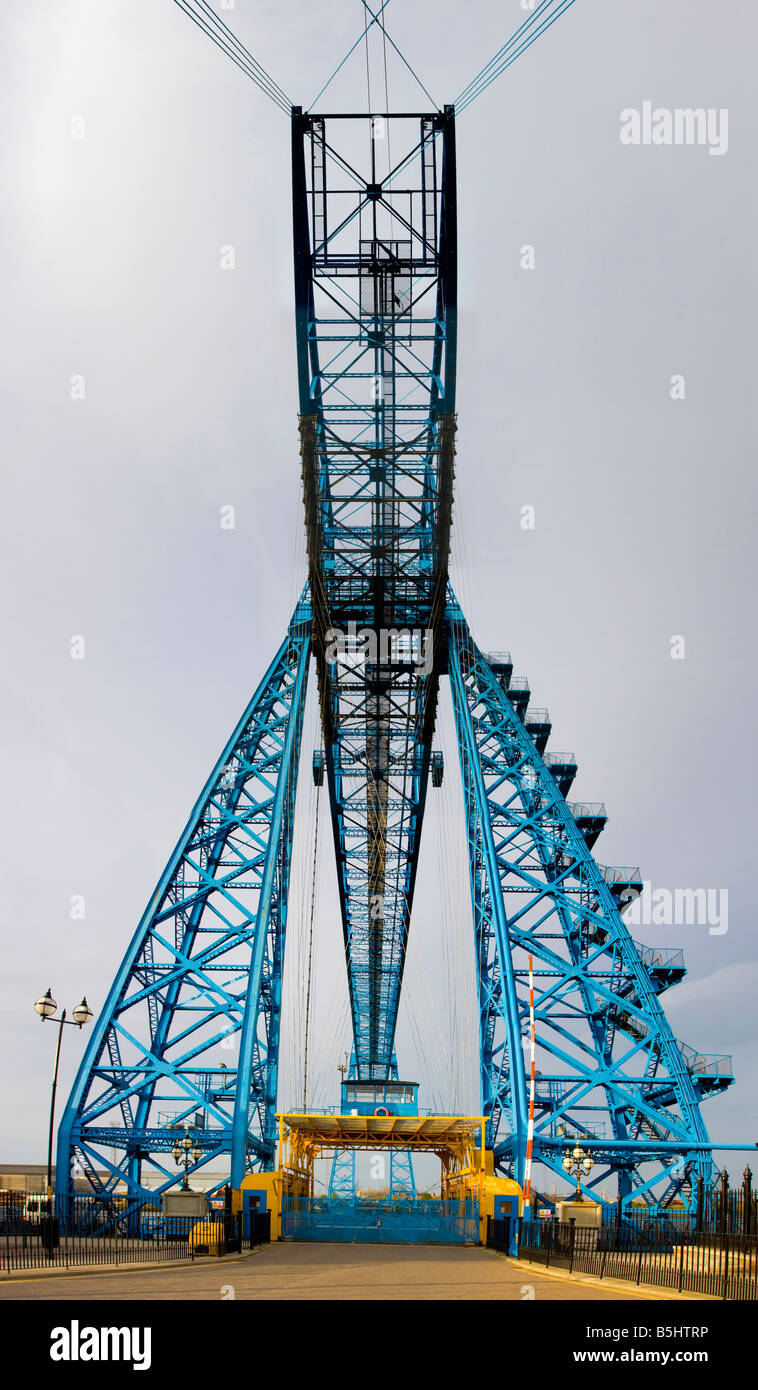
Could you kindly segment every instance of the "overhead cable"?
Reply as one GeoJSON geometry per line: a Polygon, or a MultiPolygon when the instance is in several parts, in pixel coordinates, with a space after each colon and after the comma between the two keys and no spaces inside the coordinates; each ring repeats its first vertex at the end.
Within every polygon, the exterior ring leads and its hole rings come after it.
{"type": "Polygon", "coordinates": [[[456,113],[461,113],[513,62],[573,4],[575,0],[556,0],[542,0],[534,12],[524,21],[507,41],[461,92],[455,102],[456,113]]]}
{"type": "Polygon", "coordinates": [[[178,6],[259,88],[286,114],[290,114],[292,103],[284,91],[237,38],[229,27],[217,16],[207,0],[174,0],[178,6]]]}

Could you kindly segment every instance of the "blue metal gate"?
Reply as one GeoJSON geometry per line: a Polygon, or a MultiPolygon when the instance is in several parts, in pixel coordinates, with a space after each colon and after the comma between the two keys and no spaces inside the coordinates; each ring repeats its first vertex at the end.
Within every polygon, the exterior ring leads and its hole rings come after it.
{"type": "Polygon", "coordinates": [[[476,1244],[479,1240],[479,1220],[478,1205],[475,1200],[415,1200],[390,1202],[374,1201],[357,1198],[353,1203],[322,1198],[305,1199],[285,1196],[282,1212],[281,1238],[289,1240],[358,1243],[395,1243],[476,1244]]]}

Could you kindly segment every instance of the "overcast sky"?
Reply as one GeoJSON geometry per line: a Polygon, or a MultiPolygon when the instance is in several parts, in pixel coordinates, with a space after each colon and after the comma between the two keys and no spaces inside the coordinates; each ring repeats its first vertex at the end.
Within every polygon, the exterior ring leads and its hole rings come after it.
{"type": "MultiPolygon", "coordinates": [[[[5,13],[2,81],[4,182],[3,555],[4,968],[1,981],[2,1161],[43,1161],[53,1038],[31,1009],[47,985],[70,1009],[85,991],[96,1010],[208,771],[281,640],[305,570],[298,449],[290,226],[288,120],[167,0],[29,0],[5,13]],[[221,270],[221,246],[235,246],[235,271],[221,270]],[[71,896],[84,895],[86,919],[70,919],[71,896]],[[86,659],[70,659],[71,636],[85,637],[86,659]],[[220,508],[235,506],[236,529],[221,529],[220,508]],[[71,400],[71,377],[85,377],[85,399],[71,400]]],[[[704,1108],[713,1138],[758,1140],[755,886],[754,398],[756,291],[754,8],[750,1],[642,0],[622,5],[580,0],[459,119],[460,276],[459,429],[451,575],[481,647],[506,648],[553,719],[552,747],[577,753],[576,799],[606,801],[610,821],[595,851],[602,863],[638,865],[655,886],[728,890],[728,927],[636,927],[638,940],[686,947],[689,978],[664,1001],[676,1034],[700,1050],[734,1054],[736,1086],[704,1108]],[[620,112],[652,104],[728,109],[728,149],[621,144],[620,112]],[[685,637],[685,660],[671,660],[671,636],[685,637]],[[534,530],[520,528],[522,506],[536,507],[534,530]],[[671,377],[683,375],[686,398],[671,400],[671,377]],[[519,265],[525,244],[535,247],[535,270],[519,265]]],[[[443,792],[431,793],[398,1041],[401,1071],[422,1082],[422,1104],[477,1108],[471,933],[454,738],[445,688],[440,736],[448,764],[443,792]]],[[[391,0],[386,23],[438,104],[452,100],[525,16],[517,0],[391,0]]],[[[239,0],[224,16],[294,101],[306,107],[361,30],[361,4],[239,0]]],[[[348,1041],[334,872],[324,843],[317,941],[314,1103],[336,1101],[337,1064],[348,1041]]],[[[281,1101],[290,1105],[302,1084],[297,1052],[313,796],[303,780],[293,893],[281,1101]]],[[[365,55],[359,50],[335,82],[321,109],[366,109],[365,55]]],[[[388,58],[390,105],[428,104],[392,52],[388,58]]],[[[71,1030],[63,1050],[61,1096],[67,1092],[84,1041],[71,1030]]],[[[320,740],[311,697],[303,756],[320,740]]]]}

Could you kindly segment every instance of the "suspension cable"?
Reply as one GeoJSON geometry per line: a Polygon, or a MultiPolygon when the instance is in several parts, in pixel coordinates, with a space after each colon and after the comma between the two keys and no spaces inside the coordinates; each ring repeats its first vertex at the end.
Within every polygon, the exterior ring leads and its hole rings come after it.
{"type": "MultiPolygon", "coordinates": [[[[367,109],[370,114],[371,111],[371,94],[370,73],[369,44],[368,33],[371,26],[368,22],[364,30],[365,38],[366,79],[367,87],[367,109]]],[[[364,9],[367,14],[371,13],[365,0],[363,0],[364,9]]]]}
{"type": "Polygon", "coordinates": [[[292,103],[284,91],[237,38],[232,31],[215,13],[206,0],[174,0],[179,8],[252,80],[285,114],[289,115],[292,103]]]}
{"type": "Polygon", "coordinates": [[[556,0],[542,0],[534,12],[523,22],[483,69],[473,78],[456,99],[455,105],[457,114],[461,112],[478,96],[523,52],[573,4],[575,0],[558,0],[558,8],[551,9],[556,0]],[[538,19],[540,25],[532,29],[538,19]]]}
{"type": "Polygon", "coordinates": [[[540,17],[545,18],[544,12],[553,4],[555,0],[539,0],[539,3],[534,11],[523,20],[511,36],[488,63],[469,83],[461,92],[456,99],[456,108],[465,100],[470,92],[490,73],[497,63],[507,52],[511,48],[519,42],[540,17]]]}
{"type": "Polygon", "coordinates": [[[314,835],[314,847],[312,869],[311,897],[307,965],[306,1003],[305,1014],[304,1048],[303,1099],[303,1113],[307,1113],[308,1055],[310,1016],[314,924],[317,881],[319,840],[319,814],[321,798],[319,794],[320,789],[316,786],[316,801],[314,835]]]}
{"type": "Polygon", "coordinates": [[[365,0],[363,0],[364,7],[381,29],[384,36],[389,42],[403,63],[436,109],[439,109],[433,98],[417,74],[386,30],[379,17],[381,10],[375,16],[365,0]]]}
{"type": "Polygon", "coordinates": [[[373,17],[368,25],[364,29],[325,83],[310,104],[309,110],[311,111],[341,69],[361,42],[371,26],[378,21],[378,17],[389,4],[390,0],[384,0],[378,12],[377,16],[373,17]]]}

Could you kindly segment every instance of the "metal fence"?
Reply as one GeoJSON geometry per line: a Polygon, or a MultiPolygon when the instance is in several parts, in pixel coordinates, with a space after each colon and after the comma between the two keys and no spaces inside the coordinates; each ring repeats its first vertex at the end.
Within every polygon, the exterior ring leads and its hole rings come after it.
{"type": "Polygon", "coordinates": [[[251,1212],[249,1222],[249,1235],[246,1244],[249,1248],[254,1248],[259,1245],[270,1243],[271,1212],[251,1212]]]}
{"type": "Polygon", "coordinates": [[[730,1182],[728,1173],[724,1170],[714,1184],[699,1191],[697,1195],[697,1225],[699,1230],[709,1229],[744,1235],[758,1235],[758,1196],[753,1187],[753,1175],[748,1165],[744,1171],[741,1184],[735,1187],[730,1182]]]}
{"type": "Polygon", "coordinates": [[[0,1236],[0,1269],[68,1268],[79,1265],[117,1265],[136,1262],[150,1262],[158,1260],[191,1259],[199,1252],[189,1238],[193,1227],[198,1224],[196,1220],[185,1218],[172,1220],[169,1230],[144,1232],[139,1235],[132,1236],[106,1231],[84,1234],[61,1234],[58,1221],[43,1218],[34,1223],[25,1223],[0,1236]]]}
{"type": "MultiPolygon", "coordinates": [[[[221,1255],[239,1251],[242,1247],[240,1218],[227,1211],[210,1212],[202,1217],[168,1217],[153,1207],[133,1215],[127,1228],[118,1219],[87,1222],[88,1209],[83,1202],[66,1230],[42,1208],[30,1214],[28,1204],[14,1200],[0,1203],[0,1270],[69,1269],[78,1266],[114,1266],[170,1260],[192,1260],[201,1255],[221,1255]]],[[[268,1237],[264,1234],[264,1221],[252,1243],[259,1243],[268,1237]]]]}
{"type": "MultiPolygon", "coordinates": [[[[758,1236],[758,1194],[754,1188],[752,1170],[746,1166],[740,1183],[733,1185],[726,1170],[713,1175],[710,1182],[699,1179],[694,1191],[684,1192],[682,1205],[666,1206],[640,1204],[622,1209],[619,1204],[602,1204],[602,1225],[620,1225],[637,1229],[657,1223],[668,1223],[678,1230],[719,1235],[724,1232],[736,1235],[758,1236]]],[[[556,1197],[534,1192],[533,1211],[542,1208],[554,1211],[556,1197]]]]}
{"type": "Polygon", "coordinates": [[[507,1252],[513,1233],[519,1258],[551,1267],[602,1278],[611,1278],[713,1296],[730,1301],[746,1301],[758,1299],[758,1237],[730,1232],[699,1231],[687,1224],[692,1218],[673,1219],[666,1217],[634,1225],[591,1227],[577,1227],[574,1221],[563,1223],[556,1220],[517,1220],[517,1232],[512,1233],[509,1220],[488,1221],[488,1247],[507,1252]]]}

